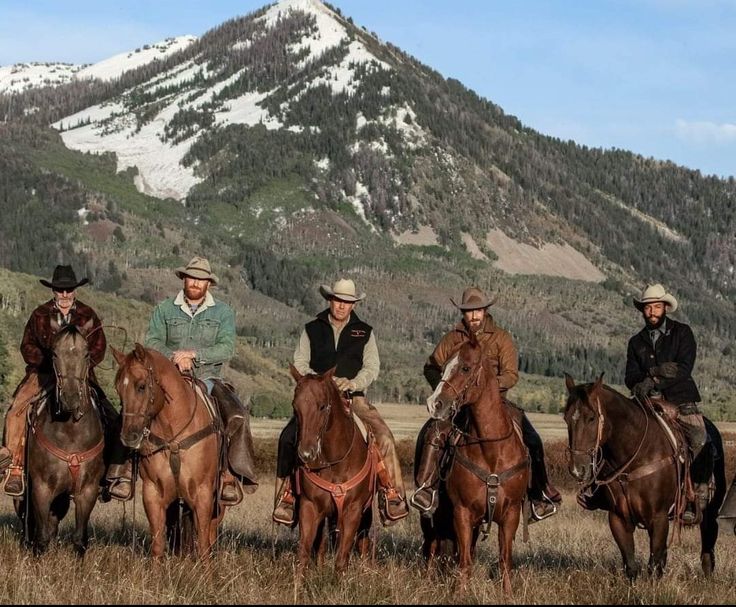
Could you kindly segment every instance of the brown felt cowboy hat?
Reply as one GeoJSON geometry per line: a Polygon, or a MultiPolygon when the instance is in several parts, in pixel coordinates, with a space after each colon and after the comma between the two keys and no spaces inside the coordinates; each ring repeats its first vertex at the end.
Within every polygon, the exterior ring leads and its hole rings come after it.
{"type": "Polygon", "coordinates": [[[667,293],[665,288],[660,284],[658,283],[653,285],[648,285],[642,294],[640,299],[633,298],[633,303],[637,309],[642,310],[646,304],[660,302],[666,303],[668,313],[674,312],[678,308],[678,303],[675,297],[669,293],[667,293]]]}
{"type": "Polygon", "coordinates": [[[214,285],[218,284],[219,279],[211,270],[210,264],[208,260],[199,256],[194,256],[186,266],[178,268],[175,271],[176,276],[181,279],[185,277],[189,277],[202,280],[208,280],[214,285]]]}
{"type": "Polygon", "coordinates": [[[71,265],[57,265],[54,270],[51,281],[40,279],[41,284],[53,290],[60,291],[60,290],[71,291],[90,282],[86,277],[78,281],[75,273],[71,265]]]}
{"type": "Polygon", "coordinates": [[[356,294],[356,288],[354,282],[349,279],[338,279],[331,288],[327,285],[321,285],[319,289],[321,295],[327,300],[334,299],[352,303],[360,301],[365,298],[366,294],[364,292],[359,295],[356,294]]]}
{"type": "Polygon", "coordinates": [[[477,287],[469,287],[463,291],[460,304],[457,304],[451,297],[450,300],[459,310],[463,311],[487,308],[495,303],[495,299],[492,300],[486,297],[484,293],[477,287]]]}

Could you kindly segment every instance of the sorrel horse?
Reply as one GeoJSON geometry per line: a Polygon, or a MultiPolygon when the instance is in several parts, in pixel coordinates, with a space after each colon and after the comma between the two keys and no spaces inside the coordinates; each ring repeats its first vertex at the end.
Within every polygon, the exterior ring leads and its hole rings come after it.
{"type": "Polygon", "coordinates": [[[114,384],[121,400],[123,419],[121,441],[130,448],[140,452],[143,500],[152,538],[152,556],[158,558],[164,555],[166,543],[166,528],[172,526],[171,513],[180,500],[192,515],[198,557],[207,559],[216,540],[217,530],[226,510],[217,502],[220,459],[223,439],[220,429],[190,381],[181,374],[173,362],[158,352],[136,343],[133,351],[126,355],[114,349],[113,354],[119,366],[114,384]]]}
{"type": "MultiPolygon", "coordinates": [[[[499,563],[504,592],[511,593],[512,548],[515,535],[519,524],[529,478],[529,460],[520,435],[515,431],[511,417],[502,399],[494,370],[490,365],[484,365],[481,347],[471,333],[471,339],[462,346],[456,356],[447,363],[441,381],[426,403],[432,418],[445,420],[455,416],[463,406],[469,410],[469,427],[467,431],[455,429],[457,440],[450,439],[454,452],[454,462],[443,484],[447,497],[446,505],[450,508],[461,580],[465,584],[471,573],[475,546],[483,521],[498,523],[499,563]]],[[[441,546],[442,529],[433,530],[430,525],[422,524],[425,535],[425,555],[431,558],[441,546]]],[[[434,518],[435,526],[443,525],[442,500],[434,518]]],[[[445,531],[443,537],[453,537],[445,531]]]]}
{"type": "Polygon", "coordinates": [[[73,540],[78,555],[83,556],[88,546],[88,521],[97,499],[105,467],[103,460],[104,436],[100,415],[94,406],[88,379],[89,357],[86,333],[93,328],[90,324],[80,329],[72,325],[62,328],[55,336],[52,347],[55,378],[55,395],[48,398],[31,425],[28,442],[28,483],[24,497],[15,506],[25,524],[24,543],[33,545],[34,552],[42,553],[57,535],[59,522],[67,515],[71,500],[74,500],[76,525],[73,540]]]}
{"type": "Polygon", "coordinates": [[[290,371],[296,382],[293,404],[298,426],[297,453],[301,463],[297,471],[299,493],[298,516],[300,535],[298,552],[299,574],[303,574],[313,552],[317,553],[318,563],[323,563],[327,546],[328,522],[334,524],[339,537],[336,554],[335,571],[344,572],[348,565],[351,550],[356,541],[359,554],[365,558],[370,548],[369,532],[372,521],[372,510],[376,484],[376,449],[372,440],[369,445],[364,440],[346,401],[333,380],[334,368],[321,375],[302,375],[290,364],[290,371]]]}
{"type": "MultiPolygon", "coordinates": [[[[568,427],[569,449],[569,471],[582,486],[594,490],[595,506],[608,511],[610,529],[622,555],[626,575],[633,581],[640,571],[635,556],[634,532],[637,527],[646,529],[650,539],[649,573],[660,577],[664,573],[667,558],[670,512],[676,517],[681,503],[680,482],[677,463],[678,454],[652,409],[626,397],[602,382],[602,375],[593,383],[576,385],[572,377],[566,374],[568,397],[564,416],[568,427]]],[[[721,437],[714,425],[706,419],[706,427],[717,452],[714,464],[715,492],[703,514],[700,526],[701,542],[701,566],[707,576],[715,569],[714,547],[718,536],[717,514],[725,493],[725,478],[721,437]]]]}

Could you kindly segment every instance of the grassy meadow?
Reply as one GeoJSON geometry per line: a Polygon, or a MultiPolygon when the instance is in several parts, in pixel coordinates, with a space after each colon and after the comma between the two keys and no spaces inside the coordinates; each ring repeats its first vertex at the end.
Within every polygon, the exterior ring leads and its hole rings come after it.
{"type": "MultiPolygon", "coordinates": [[[[564,427],[559,416],[531,417],[545,439],[550,471],[565,496],[559,514],[529,527],[530,542],[524,544],[520,527],[514,551],[513,598],[505,598],[494,570],[497,552],[496,526],[488,539],[478,544],[475,572],[464,595],[457,593],[452,573],[426,572],[421,556],[421,536],[418,514],[413,510],[409,518],[391,528],[375,527],[375,563],[353,559],[347,574],[337,578],[332,569],[332,558],[323,570],[311,569],[299,590],[293,583],[298,532],[271,525],[270,516],[274,493],[275,429],[264,430],[265,420],[252,420],[262,481],[258,491],[228,513],[222,526],[217,551],[209,568],[189,558],[171,557],[157,564],[148,557],[150,543],[144,511],[140,504],[97,504],[92,516],[92,541],[85,559],[76,559],[70,545],[71,517],[63,522],[60,542],[39,559],[19,547],[19,527],[9,498],[0,496],[0,557],[5,573],[0,579],[0,603],[136,604],[293,604],[448,604],[502,603],[577,604],[671,604],[734,603],[736,583],[736,538],[731,527],[723,526],[716,550],[716,574],[704,580],[699,566],[699,533],[685,529],[679,545],[671,546],[667,570],[662,580],[649,580],[645,575],[632,585],[625,580],[619,554],[608,528],[605,513],[583,511],[575,502],[574,487],[564,468],[565,442],[558,434],[564,427]]],[[[422,408],[417,407],[413,416],[404,405],[394,412],[393,407],[379,405],[395,432],[410,487],[409,467],[413,456],[413,428],[424,421],[422,408]],[[394,424],[395,414],[404,422],[394,424]]],[[[637,531],[637,553],[644,568],[648,557],[646,533],[637,531]]],[[[729,481],[734,471],[734,434],[727,435],[729,481]]]]}

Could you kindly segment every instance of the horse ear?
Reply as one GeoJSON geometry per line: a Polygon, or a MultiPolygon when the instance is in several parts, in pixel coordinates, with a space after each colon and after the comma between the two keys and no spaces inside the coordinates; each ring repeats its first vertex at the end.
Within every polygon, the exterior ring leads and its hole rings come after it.
{"type": "Polygon", "coordinates": [[[145,361],[146,356],[146,352],[145,349],[140,343],[136,342],[135,345],[135,355],[138,360],[142,362],[145,361]]]}
{"type": "Polygon", "coordinates": [[[78,328],[81,334],[85,336],[87,336],[92,330],[94,326],[94,321],[91,317],[88,321],[78,328]]]}
{"type": "Polygon", "coordinates": [[[336,370],[336,366],[335,366],[326,371],[322,376],[322,379],[331,379],[335,374],[336,370]]]}
{"type": "Polygon", "coordinates": [[[301,380],[303,376],[291,362],[289,365],[289,369],[290,373],[297,383],[301,380]]]}
{"type": "Polygon", "coordinates": [[[122,366],[125,360],[126,356],[123,352],[119,351],[113,347],[111,346],[111,350],[114,358],[118,365],[122,366]]]}
{"type": "Polygon", "coordinates": [[[572,393],[575,387],[575,382],[572,376],[566,372],[564,374],[566,387],[568,391],[568,393],[572,393]]]}
{"type": "Polygon", "coordinates": [[[594,383],[592,390],[593,391],[601,390],[600,389],[603,384],[603,380],[604,372],[602,372],[598,377],[594,383]]]}

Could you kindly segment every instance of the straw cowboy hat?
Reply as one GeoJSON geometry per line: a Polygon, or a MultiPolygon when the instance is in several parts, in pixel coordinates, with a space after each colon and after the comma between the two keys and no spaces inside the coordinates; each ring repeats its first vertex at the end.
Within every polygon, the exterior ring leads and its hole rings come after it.
{"type": "Polygon", "coordinates": [[[633,298],[633,303],[637,309],[642,310],[645,305],[651,303],[662,302],[666,304],[668,312],[673,312],[678,308],[678,303],[675,297],[667,292],[661,284],[658,283],[653,285],[648,285],[642,294],[640,299],[633,298]]]}
{"type": "Polygon", "coordinates": [[[71,265],[57,265],[54,270],[52,278],[50,282],[40,278],[40,283],[45,286],[57,291],[62,290],[71,291],[90,282],[86,277],[79,281],[77,279],[74,271],[71,265]]]}
{"type": "Polygon", "coordinates": [[[189,262],[187,266],[178,268],[175,271],[176,276],[182,279],[186,276],[197,279],[205,279],[210,281],[214,285],[218,284],[219,279],[211,270],[210,264],[208,260],[199,256],[195,256],[189,262]]]}
{"type": "Polygon", "coordinates": [[[331,288],[327,285],[321,285],[319,288],[320,293],[326,300],[335,299],[347,302],[358,302],[365,298],[366,294],[364,292],[357,296],[354,282],[349,279],[338,279],[331,288]]]}
{"type": "Polygon", "coordinates": [[[460,304],[457,304],[451,297],[450,300],[459,310],[463,311],[487,308],[495,303],[495,299],[492,300],[486,297],[484,293],[477,287],[469,287],[463,291],[460,304]]]}

